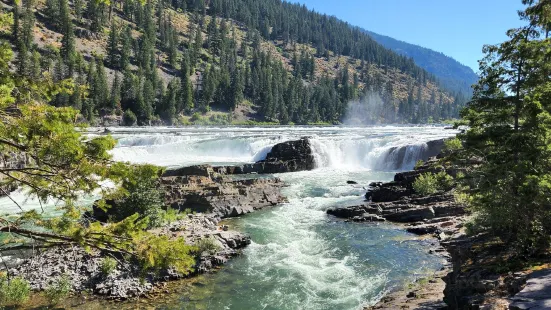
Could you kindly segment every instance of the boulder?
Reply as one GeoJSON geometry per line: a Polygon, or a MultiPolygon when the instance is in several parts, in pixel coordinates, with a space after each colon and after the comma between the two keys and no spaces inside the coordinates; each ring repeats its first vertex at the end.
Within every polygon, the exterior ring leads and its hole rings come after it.
{"type": "Polygon", "coordinates": [[[309,138],[301,138],[300,140],[290,141],[276,144],[268,154],[266,158],[255,163],[236,166],[229,166],[213,167],[214,171],[223,174],[266,174],[284,173],[311,170],[315,169],[315,160],[312,151],[309,138]]]}

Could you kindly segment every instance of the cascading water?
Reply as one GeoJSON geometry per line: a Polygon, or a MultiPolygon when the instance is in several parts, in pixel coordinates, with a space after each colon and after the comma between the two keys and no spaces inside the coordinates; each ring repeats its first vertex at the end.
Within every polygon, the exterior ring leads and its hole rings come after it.
{"type": "MultiPolygon", "coordinates": [[[[272,146],[280,142],[309,137],[317,165],[316,170],[278,175],[288,185],[283,192],[289,199],[289,203],[228,221],[232,228],[243,231],[252,237],[252,243],[240,257],[234,259],[219,272],[201,277],[198,285],[182,288],[178,294],[157,302],[156,307],[163,309],[358,309],[375,302],[394,287],[440,267],[440,260],[426,253],[421,241],[394,226],[386,224],[375,225],[344,223],[327,216],[326,210],[334,206],[362,203],[365,188],[370,182],[391,180],[395,170],[411,169],[428,148],[427,142],[451,136],[456,133],[439,127],[389,127],[288,127],[248,128],[113,128],[113,135],[119,142],[113,153],[114,159],[138,163],[149,163],[171,167],[205,163],[214,164],[232,164],[253,162],[265,158],[272,146]],[[347,180],[355,180],[359,185],[348,185],[347,180]]],[[[0,198],[0,210],[4,210],[10,202],[0,198]]]]}
{"type": "Polygon", "coordinates": [[[114,129],[114,136],[119,139],[118,147],[113,151],[114,159],[139,163],[154,163],[165,166],[178,166],[205,163],[218,164],[247,163],[264,159],[273,145],[281,142],[298,139],[305,136],[310,137],[315,157],[319,168],[386,170],[398,170],[411,169],[427,147],[426,142],[452,136],[453,132],[444,131],[441,127],[328,127],[314,128],[310,127],[246,128],[232,128],[184,129],[166,128],[159,130],[149,128],[132,130],[126,129],[120,130],[114,129]]]}

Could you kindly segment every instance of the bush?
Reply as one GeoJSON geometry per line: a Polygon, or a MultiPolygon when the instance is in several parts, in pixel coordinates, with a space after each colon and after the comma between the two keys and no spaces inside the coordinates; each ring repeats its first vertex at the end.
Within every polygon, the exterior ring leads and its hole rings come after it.
{"type": "Polygon", "coordinates": [[[210,236],[206,238],[204,238],[199,240],[195,245],[198,249],[198,254],[202,254],[202,253],[206,252],[212,255],[213,254],[220,249],[220,247],[214,237],[210,236]]]}
{"type": "Polygon", "coordinates": [[[437,176],[431,173],[426,173],[421,175],[414,181],[413,185],[414,191],[421,195],[429,195],[434,194],[439,191],[438,190],[438,181],[437,176]]]}
{"type": "Polygon", "coordinates": [[[450,152],[452,152],[460,150],[462,148],[462,144],[461,140],[457,138],[452,138],[454,139],[446,139],[444,142],[444,150],[450,152]]]}
{"type": "Polygon", "coordinates": [[[197,247],[187,245],[184,239],[180,237],[172,240],[167,236],[144,235],[140,239],[135,240],[137,246],[136,250],[140,265],[143,271],[148,271],[159,272],[170,267],[174,268],[178,272],[183,275],[191,274],[196,263],[193,254],[197,252],[197,247]]]}
{"type": "Polygon", "coordinates": [[[162,192],[158,188],[158,178],[162,171],[160,168],[150,165],[143,165],[141,166],[135,166],[129,174],[127,179],[123,182],[121,190],[116,193],[112,198],[115,199],[115,205],[111,207],[110,211],[111,219],[117,222],[137,213],[142,218],[149,217],[149,228],[158,227],[164,223],[164,216],[162,192]]]}
{"type": "Polygon", "coordinates": [[[418,160],[420,161],[417,161],[414,168],[415,170],[421,168],[419,167],[423,166],[425,162],[422,160],[418,160]]]}
{"type": "Polygon", "coordinates": [[[115,271],[118,265],[118,262],[113,258],[109,257],[105,257],[102,261],[100,267],[100,271],[103,276],[106,277],[111,274],[115,271]]]}
{"type": "Polygon", "coordinates": [[[29,283],[25,280],[19,277],[14,278],[9,281],[6,276],[0,276],[0,305],[21,305],[27,301],[30,295],[30,288],[29,283]]]}
{"type": "Polygon", "coordinates": [[[126,126],[133,126],[137,124],[137,118],[135,114],[130,110],[126,110],[123,115],[123,124],[126,126]]]}
{"type": "Polygon", "coordinates": [[[438,190],[449,190],[453,188],[455,184],[454,179],[444,171],[442,171],[437,174],[436,173],[437,185],[438,190]]]}
{"type": "Polygon", "coordinates": [[[60,277],[56,282],[45,290],[45,295],[50,305],[55,305],[64,299],[69,295],[72,286],[69,278],[65,275],[60,277]]]}

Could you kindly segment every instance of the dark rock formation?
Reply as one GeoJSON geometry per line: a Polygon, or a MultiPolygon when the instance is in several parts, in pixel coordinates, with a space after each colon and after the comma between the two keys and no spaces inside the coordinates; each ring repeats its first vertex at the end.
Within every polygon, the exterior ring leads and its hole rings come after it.
{"type": "Polygon", "coordinates": [[[253,164],[248,164],[237,166],[227,166],[215,167],[214,169],[217,173],[230,175],[235,174],[252,174],[250,173],[265,174],[282,173],[312,170],[315,168],[315,162],[310,143],[309,138],[301,138],[300,140],[283,142],[275,145],[267,155],[266,159],[257,162],[253,164]]]}
{"type": "MultiPolygon", "coordinates": [[[[420,222],[438,218],[453,216],[459,216],[466,213],[464,206],[456,203],[454,197],[449,193],[444,193],[428,196],[420,196],[416,195],[412,185],[415,179],[422,174],[430,172],[435,173],[444,169],[435,167],[436,160],[432,160],[412,171],[395,174],[394,181],[386,183],[371,183],[368,191],[365,196],[368,202],[364,204],[356,206],[342,207],[328,210],[327,213],[335,216],[341,218],[351,219],[355,221],[370,221],[375,217],[395,222],[406,223],[420,222]]],[[[446,171],[449,173],[455,173],[451,171],[446,171]]]]}

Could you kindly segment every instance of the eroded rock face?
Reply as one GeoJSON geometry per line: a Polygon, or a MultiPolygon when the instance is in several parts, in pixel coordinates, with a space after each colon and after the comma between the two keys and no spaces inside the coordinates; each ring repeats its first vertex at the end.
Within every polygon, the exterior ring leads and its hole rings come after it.
{"type": "Polygon", "coordinates": [[[214,170],[221,174],[249,174],[253,173],[262,174],[284,173],[311,170],[315,169],[315,160],[312,151],[309,138],[303,138],[299,140],[283,142],[275,145],[267,155],[266,159],[257,162],[253,164],[248,164],[236,166],[229,166],[215,167],[214,170]]]}
{"type": "Polygon", "coordinates": [[[212,167],[207,165],[190,167],[168,172],[160,179],[161,187],[165,195],[166,205],[179,210],[189,209],[194,212],[213,213],[222,218],[239,216],[269,206],[273,206],[286,201],[285,197],[280,192],[283,183],[279,178],[234,180],[226,176],[220,175],[214,171],[212,167]]]}
{"type": "MultiPolygon", "coordinates": [[[[213,214],[220,218],[237,217],[266,207],[273,206],[285,202],[286,198],[280,193],[284,183],[278,178],[255,178],[240,180],[235,180],[228,176],[219,174],[209,165],[200,165],[166,171],[159,179],[159,187],[164,196],[166,206],[182,211],[189,209],[192,212],[213,214]]],[[[94,218],[100,221],[106,221],[109,217],[111,208],[106,211],[94,206],[93,211],[94,218]]],[[[107,204],[116,207],[116,201],[107,201],[107,204]]]]}

